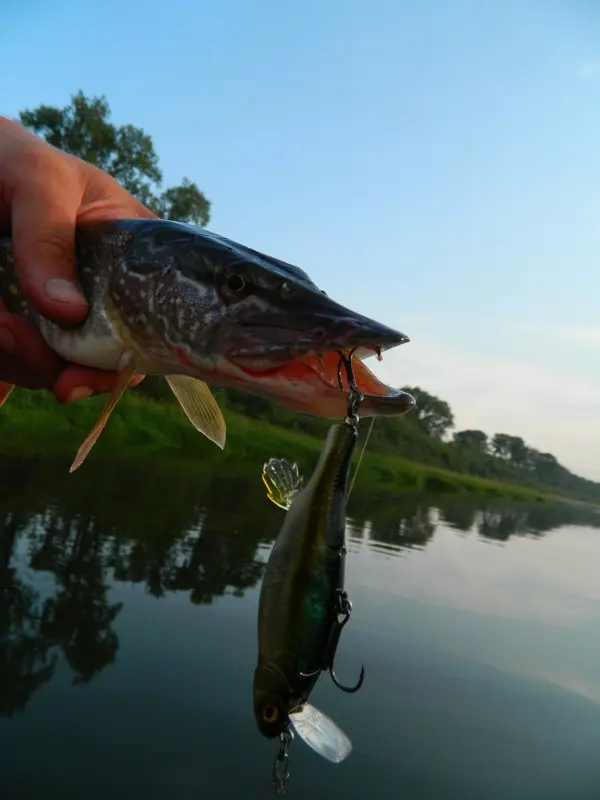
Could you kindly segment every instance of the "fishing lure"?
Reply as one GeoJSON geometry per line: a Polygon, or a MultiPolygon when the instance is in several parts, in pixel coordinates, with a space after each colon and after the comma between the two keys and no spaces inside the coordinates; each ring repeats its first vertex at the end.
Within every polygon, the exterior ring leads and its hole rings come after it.
{"type": "Polygon", "coordinates": [[[345,547],[345,525],[348,477],[357,439],[358,411],[362,396],[353,379],[351,359],[343,357],[350,387],[347,419],[330,427],[316,468],[305,487],[296,465],[284,459],[270,459],[262,470],[269,499],[288,512],[270,555],[261,587],[258,620],[258,662],[254,675],[253,691],[255,719],[261,733],[268,738],[280,737],[280,749],[274,763],[274,782],[279,793],[284,794],[287,775],[287,749],[296,733],[319,754],[337,764],[350,754],[352,745],[347,736],[325,715],[307,701],[321,673],[328,670],[336,686],[349,694],[358,691],[364,681],[364,666],[355,686],[347,687],[339,681],[334,670],[334,660],[342,630],[350,618],[352,607],[344,587],[345,547]]]}

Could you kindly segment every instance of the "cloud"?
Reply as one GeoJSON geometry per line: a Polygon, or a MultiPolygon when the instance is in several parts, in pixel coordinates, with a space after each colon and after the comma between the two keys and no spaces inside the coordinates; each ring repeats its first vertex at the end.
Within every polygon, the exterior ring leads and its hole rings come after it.
{"type": "Polygon", "coordinates": [[[600,346],[600,327],[572,327],[570,328],[560,328],[558,331],[558,335],[567,341],[580,344],[597,347],[600,346]]]}
{"type": "Polygon", "coordinates": [[[579,77],[583,79],[591,79],[600,74],[600,60],[593,60],[587,62],[580,67],[579,72],[579,77]]]}
{"type": "Polygon", "coordinates": [[[418,385],[448,401],[455,415],[456,429],[477,428],[491,435],[496,432],[504,432],[523,437],[529,445],[543,451],[551,452],[567,467],[576,473],[600,481],[600,427],[598,423],[600,408],[600,374],[582,375],[563,367],[545,368],[531,359],[520,360],[477,352],[477,342],[462,347],[421,337],[384,355],[381,364],[370,358],[367,365],[383,380],[394,386],[418,385]]]}

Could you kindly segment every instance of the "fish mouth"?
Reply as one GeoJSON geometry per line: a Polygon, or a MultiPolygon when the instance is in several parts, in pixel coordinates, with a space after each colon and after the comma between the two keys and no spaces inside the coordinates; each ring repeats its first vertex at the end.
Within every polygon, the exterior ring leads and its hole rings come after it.
{"type": "Polygon", "coordinates": [[[398,416],[410,411],[415,405],[414,399],[405,392],[382,383],[363,363],[363,359],[374,354],[381,358],[381,353],[410,341],[407,335],[338,303],[318,289],[288,282],[285,297],[264,296],[253,299],[253,303],[222,322],[218,332],[220,357],[216,370],[221,380],[285,407],[324,418],[339,419],[347,415],[349,389],[344,369],[340,369],[340,353],[354,353],[354,372],[357,385],[364,396],[358,413],[363,416],[398,416]]]}
{"type": "MultiPolygon", "coordinates": [[[[342,418],[346,416],[349,389],[346,371],[340,368],[340,351],[347,355],[352,351],[345,349],[329,351],[318,354],[312,353],[274,365],[270,360],[264,363],[248,361],[236,361],[236,366],[243,374],[247,390],[294,410],[325,418],[342,418]]],[[[385,384],[365,365],[363,359],[376,354],[380,359],[382,347],[376,346],[371,349],[364,346],[354,353],[353,370],[356,384],[363,396],[359,411],[359,416],[400,416],[412,410],[416,400],[408,393],[385,384]]]]}

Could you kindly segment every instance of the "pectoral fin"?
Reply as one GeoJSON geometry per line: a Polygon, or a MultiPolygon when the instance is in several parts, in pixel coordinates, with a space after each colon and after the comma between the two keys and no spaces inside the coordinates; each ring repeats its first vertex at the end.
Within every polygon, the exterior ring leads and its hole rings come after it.
{"type": "Polygon", "coordinates": [[[132,362],[120,371],[118,381],[111,393],[103,409],[94,426],[80,447],[73,463],[70,468],[70,472],[75,471],[84,462],[106,425],[111,414],[135,373],[135,363],[132,362]]]}
{"type": "Polygon", "coordinates": [[[172,375],[165,378],[184,411],[194,426],[198,430],[222,449],[224,448],[226,437],[226,424],[221,411],[209,388],[205,382],[194,378],[177,375],[172,375]]]}
{"type": "Polygon", "coordinates": [[[6,402],[9,396],[14,388],[14,385],[6,383],[0,381],[0,408],[6,402]]]}

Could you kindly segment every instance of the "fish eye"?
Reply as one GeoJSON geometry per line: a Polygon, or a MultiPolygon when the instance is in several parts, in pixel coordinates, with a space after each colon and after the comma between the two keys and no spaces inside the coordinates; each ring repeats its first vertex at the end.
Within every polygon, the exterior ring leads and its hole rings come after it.
{"type": "Polygon", "coordinates": [[[234,293],[238,293],[242,291],[245,287],[245,281],[243,277],[237,273],[230,273],[226,278],[225,283],[229,291],[234,293]]]}
{"type": "Polygon", "coordinates": [[[268,723],[274,723],[278,718],[278,709],[274,706],[268,705],[263,708],[263,720],[268,723]]]}

